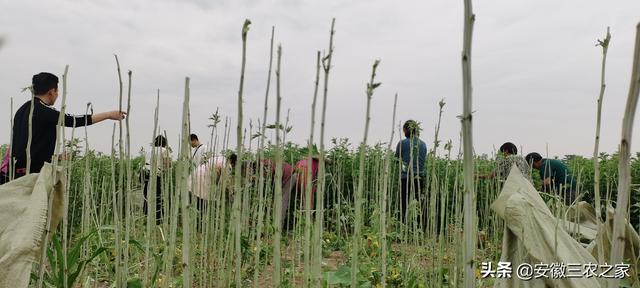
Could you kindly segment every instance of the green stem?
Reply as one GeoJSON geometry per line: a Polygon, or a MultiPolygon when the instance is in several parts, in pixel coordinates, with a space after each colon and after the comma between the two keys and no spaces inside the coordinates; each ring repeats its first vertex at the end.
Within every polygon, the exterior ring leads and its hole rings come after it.
{"type": "Polygon", "coordinates": [[[376,70],[380,60],[376,60],[373,65],[371,77],[370,81],[367,85],[366,93],[367,99],[367,104],[365,122],[365,127],[363,140],[360,146],[359,165],[359,171],[357,191],[354,198],[355,214],[352,259],[351,287],[353,288],[357,287],[356,277],[357,275],[359,259],[359,253],[361,237],[361,228],[363,216],[362,213],[362,206],[365,171],[365,156],[367,148],[366,146],[368,135],[370,119],[370,108],[371,100],[374,90],[381,84],[374,82],[376,74],[376,70]]]}
{"type": "MultiPolygon", "coordinates": [[[[281,283],[281,242],[282,226],[280,226],[282,214],[282,186],[281,182],[282,176],[282,153],[280,139],[280,129],[275,128],[276,136],[275,160],[276,164],[275,177],[273,181],[275,185],[275,192],[274,203],[275,207],[273,217],[273,226],[275,227],[274,244],[274,262],[273,281],[274,287],[280,287],[281,283]]],[[[282,48],[278,44],[277,53],[276,84],[276,95],[277,99],[276,110],[276,127],[279,127],[280,123],[281,91],[280,81],[281,69],[281,60],[282,48]]]]}
{"type": "Polygon", "coordinates": [[[475,268],[476,226],[476,212],[475,196],[473,148],[472,107],[471,53],[473,29],[475,20],[475,16],[472,11],[472,0],[465,0],[464,5],[464,33],[462,58],[463,74],[463,104],[462,127],[464,174],[464,245],[463,253],[464,269],[464,287],[468,288],[475,287],[475,268]]]}
{"type": "MultiPolygon", "coordinates": [[[[630,197],[631,173],[629,164],[630,160],[630,150],[634,119],[640,91],[640,22],[636,28],[636,35],[631,80],[623,121],[622,132],[622,137],[619,150],[619,179],[617,199],[613,230],[611,258],[609,263],[618,264],[623,261],[624,251],[625,245],[628,240],[626,230],[628,223],[628,213],[627,213],[630,197]]],[[[618,287],[619,279],[609,279],[609,287],[618,287]]]]}
{"type": "Polygon", "coordinates": [[[238,95],[238,105],[237,136],[237,145],[236,149],[237,161],[235,168],[234,189],[233,217],[235,225],[234,233],[235,239],[235,281],[236,287],[241,287],[241,283],[242,279],[241,274],[242,261],[241,246],[241,236],[242,232],[241,221],[241,205],[242,201],[241,180],[241,176],[243,156],[242,141],[243,108],[242,104],[243,100],[243,94],[244,78],[246,62],[246,45],[247,35],[251,21],[246,18],[242,30],[242,58],[240,84],[238,95]]]}

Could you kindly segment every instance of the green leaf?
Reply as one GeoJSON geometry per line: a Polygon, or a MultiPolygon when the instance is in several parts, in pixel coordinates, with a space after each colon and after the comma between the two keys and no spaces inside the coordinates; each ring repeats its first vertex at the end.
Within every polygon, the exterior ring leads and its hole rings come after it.
{"type": "Polygon", "coordinates": [[[127,288],[142,288],[143,286],[142,280],[139,278],[132,278],[134,279],[129,279],[127,282],[127,288]]]}
{"type": "Polygon", "coordinates": [[[351,274],[351,268],[347,266],[340,266],[336,271],[326,272],[325,274],[325,278],[326,280],[328,285],[338,285],[343,284],[347,285],[350,284],[351,274]]]}
{"type": "MultiPolygon", "coordinates": [[[[49,246],[46,252],[48,261],[49,261],[52,272],[56,270],[56,262],[54,256],[54,252],[51,246],[49,246]]],[[[54,238],[56,237],[55,235],[54,238]]]]}
{"type": "Polygon", "coordinates": [[[139,242],[136,240],[132,239],[128,242],[131,244],[135,247],[141,252],[145,252],[144,246],[139,242]]]}
{"type": "Polygon", "coordinates": [[[75,266],[80,254],[81,249],[85,242],[92,236],[97,232],[97,230],[93,230],[93,231],[84,236],[77,241],[69,253],[68,257],[67,258],[67,267],[71,267],[75,266]]]}
{"type": "Polygon", "coordinates": [[[87,263],[89,263],[98,256],[102,253],[103,253],[108,250],[104,247],[101,247],[95,251],[92,256],[87,259],[80,262],[75,271],[71,274],[69,276],[67,283],[71,286],[75,283],[76,279],[80,274],[83,270],[87,263]]]}
{"type": "Polygon", "coordinates": [[[183,285],[183,279],[182,275],[175,277],[173,281],[173,287],[182,287],[183,285]]]}
{"type": "MultiPolygon", "coordinates": [[[[61,286],[64,285],[63,281],[64,277],[64,273],[63,254],[61,242],[58,236],[58,234],[56,234],[53,239],[53,241],[52,246],[55,252],[56,257],[55,262],[57,262],[57,269],[58,274],[57,281],[61,286]]],[[[52,272],[57,270],[52,268],[52,272]]]]}

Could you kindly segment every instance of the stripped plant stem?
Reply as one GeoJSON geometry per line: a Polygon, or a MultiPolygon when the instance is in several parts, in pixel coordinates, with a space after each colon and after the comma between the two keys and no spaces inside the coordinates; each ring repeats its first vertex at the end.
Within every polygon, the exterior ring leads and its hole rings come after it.
{"type": "MultiPolygon", "coordinates": [[[[381,192],[382,196],[380,204],[380,219],[381,259],[381,267],[382,279],[387,279],[387,213],[387,205],[390,186],[390,173],[391,153],[387,153],[385,157],[383,187],[381,192]]],[[[395,130],[394,127],[396,119],[397,105],[398,94],[396,93],[394,97],[394,104],[391,129],[391,135],[388,143],[387,150],[391,151],[392,144],[395,130]]],[[[382,286],[386,288],[386,281],[382,281],[382,286]]]]}
{"type": "Polygon", "coordinates": [[[326,183],[325,152],[324,140],[325,132],[325,126],[327,103],[328,93],[329,77],[332,63],[333,53],[333,40],[335,32],[335,18],[333,18],[331,23],[329,45],[328,52],[326,56],[322,59],[322,63],[324,72],[323,95],[323,103],[320,127],[318,176],[317,191],[317,197],[316,202],[320,205],[316,215],[315,234],[316,234],[314,238],[316,243],[315,247],[315,264],[314,275],[321,278],[322,254],[322,233],[324,230],[324,209],[323,207],[326,183]]]}
{"type": "Polygon", "coordinates": [[[243,108],[242,104],[243,100],[244,76],[246,63],[246,45],[247,35],[251,21],[246,18],[242,30],[242,58],[240,84],[238,95],[238,104],[237,135],[237,142],[236,153],[238,161],[237,165],[235,166],[234,189],[233,216],[234,221],[235,251],[235,281],[236,287],[241,287],[241,283],[242,279],[241,274],[242,261],[241,246],[241,236],[242,232],[241,221],[241,205],[242,201],[241,180],[241,165],[243,157],[242,140],[243,108]]]}
{"type": "Polygon", "coordinates": [[[462,122],[464,175],[464,245],[463,253],[464,273],[464,287],[468,288],[475,287],[475,264],[474,260],[475,256],[476,238],[476,213],[475,194],[473,149],[472,106],[471,51],[472,43],[473,27],[475,20],[475,16],[472,10],[472,0],[465,0],[464,5],[464,32],[462,57],[463,77],[463,113],[461,119],[462,122]]]}
{"type": "MultiPolygon", "coordinates": [[[[62,145],[61,143],[65,141],[59,137],[61,133],[61,126],[64,122],[64,112],[66,100],[67,89],[68,65],[66,65],[63,75],[63,89],[62,108],[58,118],[58,122],[56,128],[56,144],[53,158],[52,159],[54,169],[52,169],[52,178],[54,184],[58,180],[56,170],[57,172],[58,157],[54,156],[59,154],[62,145]]],[[[51,231],[51,219],[53,195],[48,195],[48,214],[45,231],[41,239],[42,246],[39,267],[38,287],[42,287],[44,274],[44,264],[48,243],[47,239],[49,239],[51,231]]],[[[62,259],[65,272],[67,269],[67,253],[66,253],[68,238],[67,240],[68,213],[67,215],[68,199],[68,190],[65,189],[63,204],[64,213],[63,218],[63,252],[62,259]]],[[[30,117],[31,122],[33,115],[33,103],[36,99],[32,98],[30,117]]],[[[63,276],[63,286],[68,288],[67,278],[63,276]]],[[[31,129],[32,125],[30,121],[29,128],[31,129]]],[[[29,138],[31,138],[31,134],[30,132],[29,138]]],[[[27,154],[30,154],[28,150],[27,154]]]]}
{"type": "Polygon", "coordinates": [[[30,174],[31,172],[31,150],[33,134],[33,117],[35,101],[37,101],[34,92],[33,87],[29,87],[28,90],[30,90],[31,94],[31,99],[29,116],[28,123],[28,136],[26,152],[26,174],[30,174]]]}
{"type": "Polygon", "coordinates": [[[189,84],[190,80],[188,76],[185,79],[185,93],[183,106],[182,133],[181,137],[180,154],[178,162],[178,179],[177,186],[178,192],[181,198],[181,204],[182,226],[182,258],[183,282],[185,287],[192,287],[191,282],[190,242],[189,207],[189,192],[187,186],[188,176],[190,164],[190,154],[189,137],[190,133],[189,120],[189,105],[190,91],[189,84]]]}
{"type": "MultiPolygon", "coordinates": [[[[155,217],[155,213],[148,213],[146,216],[146,227],[145,238],[146,242],[145,249],[145,255],[143,281],[144,287],[149,287],[151,283],[149,277],[149,270],[151,266],[150,258],[151,254],[150,249],[151,245],[155,242],[156,237],[151,236],[156,222],[155,217]]],[[[151,148],[151,159],[149,159],[151,169],[147,185],[148,193],[154,193],[156,190],[157,180],[156,170],[157,172],[157,167],[155,159],[155,144],[151,148]]],[[[156,106],[154,112],[154,125],[152,138],[152,144],[157,134],[158,126],[159,102],[160,92],[158,88],[156,99],[156,106]]],[[[147,199],[148,203],[148,207],[156,207],[156,197],[150,197],[147,199]]]]}
{"type": "MultiPolygon", "coordinates": [[[[605,80],[605,70],[608,48],[611,37],[609,31],[609,27],[607,27],[607,32],[605,38],[602,40],[598,40],[597,46],[601,46],[602,48],[601,80],[600,91],[597,103],[597,110],[596,131],[593,157],[594,173],[594,191],[596,216],[601,222],[601,204],[600,181],[600,172],[599,151],[600,133],[601,121],[602,103],[606,87],[605,80]]],[[[602,245],[597,245],[597,250],[598,262],[603,263],[604,254],[602,245]]]]}
{"type": "MultiPolygon", "coordinates": [[[[58,166],[58,162],[60,153],[67,153],[63,151],[64,135],[64,118],[66,107],[67,85],[69,65],[66,65],[63,75],[63,81],[62,102],[57,124],[56,129],[56,149],[52,161],[54,169],[52,171],[54,183],[58,180],[56,171],[58,166]]],[[[67,255],[69,238],[69,227],[68,216],[69,198],[67,186],[66,184],[63,196],[63,222],[62,241],[63,255],[62,259],[64,270],[68,272],[68,259],[67,255]]],[[[68,278],[63,276],[63,287],[69,287],[68,278]]],[[[66,170],[66,175],[70,177],[70,173],[66,170]]],[[[70,178],[67,178],[66,183],[70,183],[70,178]]],[[[66,157],[63,157],[63,162],[65,162],[66,157]]],[[[50,230],[50,225],[46,230],[50,230]]],[[[51,205],[48,209],[52,209],[51,205]]]]}
{"type": "MultiPolygon", "coordinates": [[[[437,205],[438,197],[437,198],[438,191],[436,175],[436,165],[432,165],[432,169],[430,173],[426,173],[427,175],[427,182],[430,186],[429,192],[430,196],[429,201],[430,205],[429,209],[430,213],[430,219],[435,220],[440,215],[436,215],[437,209],[436,210],[437,205]]],[[[440,127],[443,111],[443,109],[446,104],[443,98],[438,102],[439,108],[438,119],[435,130],[432,154],[432,159],[437,159],[437,150],[440,144],[439,135],[440,127]]],[[[439,222],[437,221],[431,221],[428,226],[431,235],[439,235],[435,232],[441,227],[436,227],[439,222]]]]}
{"type": "MultiPolygon", "coordinates": [[[[122,252],[127,253],[129,252],[118,249],[116,252],[117,257],[116,264],[116,287],[122,287],[126,286],[126,274],[127,270],[125,262],[124,263],[122,252]]],[[[123,199],[124,165],[119,165],[119,169],[117,187],[114,192],[118,195],[116,201],[117,211],[113,211],[121,217],[124,215],[122,206],[124,203],[123,199]]],[[[115,60],[117,65],[117,69],[119,84],[119,111],[122,111],[123,85],[119,61],[118,56],[114,54],[115,60]]],[[[123,145],[123,131],[122,122],[120,119],[118,122],[119,131],[118,146],[119,163],[123,163],[124,159],[124,154],[122,149],[123,145]]],[[[120,234],[117,233],[116,241],[122,241],[120,234]]],[[[117,220],[114,225],[121,226],[121,222],[117,220]]],[[[121,230],[122,226],[116,229],[121,230]]],[[[127,245],[125,242],[125,248],[127,245]]]]}
{"type": "Polygon", "coordinates": [[[362,208],[365,171],[365,161],[366,146],[368,135],[370,119],[370,112],[371,100],[374,90],[382,84],[378,82],[375,82],[376,70],[381,60],[375,60],[372,68],[372,72],[370,80],[367,84],[366,93],[367,100],[364,136],[360,146],[359,167],[358,185],[354,200],[355,212],[354,234],[353,239],[351,286],[353,288],[357,287],[356,275],[355,271],[358,271],[359,253],[361,239],[362,213],[362,208]]]}
{"type": "Polygon", "coordinates": [[[13,97],[11,97],[10,100],[10,112],[9,116],[10,120],[9,119],[10,127],[10,135],[9,148],[8,146],[9,152],[9,161],[8,165],[9,179],[10,181],[14,179],[15,170],[15,166],[13,158],[13,149],[12,151],[13,143],[13,131],[14,127],[13,108],[13,97]]]}
{"type": "Polygon", "coordinates": [[[260,253],[258,252],[262,251],[262,238],[264,211],[264,200],[265,196],[264,191],[265,179],[263,171],[264,171],[264,165],[263,161],[264,157],[264,143],[265,139],[268,105],[270,83],[271,81],[273,53],[274,33],[275,28],[272,26],[270,45],[269,64],[266,89],[265,96],[264,109],[262,121],[262,125],[259,125],[260,129],[260,135],[258,152],[259,182],[258,186],[259,192],[258,221],[256,235],[256,251],[258,251],[254,256],[254,273],[253,277],[254,287],[257,287],[260,268],[259,265],[260,253]]]}
{"type": "MultiPolygon", "coordinates": [[[[125,276],[125,283],[128,278],[128,265],[130,256],[129,255],[130,232],[131,226],[131,216],[132,178],[130,146],[129,114],[131,107],[131,99],[132,77],[132,71],[129,69],[128,74],[127,105],[125,125],[126,130],[125,141],[125,157],[121,163],[121,171],[126,170],[126,187],[122,187],[122,192],[125,197],[125,211],[124,215],[125,219],[125,228],[124,251],[124,267],[123,273],[125,276]]],[[[120,147],[121,152],[124,147],[120,147]]]]}
{"type": "Polygon", "coordinates": [[[120,226],[120,216],[118,204],[115,175],[116,171],[115,165],[116,161],[115,154],[115,135],[116,125],[114,122],[112,135],[111,156],[111,172],[112,204],[113,224],[114,222],[115,248],[116,254],[115,265],[116,287],[123,287],[121,281],[121,275],[122,271],[120,266],[122,261],[121,256],[121,240],[120,235],[121,231],[120,226]]]}
{"type": "MultiPolygon", "coordinates": [[[[622,137],[619,150],[619,179],[617,199],[613,230],[611,258],[609,263],[619,263],[623,260],[625,244],[628,240],[626,231],[626,227],[629,219],[627,212],[630,198],[631,172],[629,164],[630,160],[630,154],[633,125],[638,99],[640,95],[640,22],[636,27],[636,35],[631,80],[623,121],[622,132],[622,137]]],[[[618,287],[619,279],[609,279],[609,287],[618,287]]]]}
{"type": "MultiPolygon", "coordinates": [[[[274,267],[273,284],[278,288],[281,284],[281,242],[282,226],[280,226],[282,214],[282,186],[281,182],[282,176],[282,153],[280,139],[280,129],[275,129],[276,136],[275,159],[276,166],[275,171],[275,178],[273,181],[275,184],[274,204],[273,225],[275,227],[274,244],[274,267]]],[[[276,85],[276,127],[279,127],[280,121],[281,95],[281,88],[280,83],[281,77],[281,61],[282,49],[280,45],[278,45],[277,52],[276,85]]]]}
{"type": "MultiPolygon", "coordinates": [[[[316,106],[318,91],[321,60],[321,52],[318,50],[316,60],[316,75],[314,85],[314,90],[311,108],[310,135],[307,146],[307,166],[305,179],[307,179],[305,187],[305,239],[304,262],[305,267],[304,272],[305,286],[312,285],[318,280],[319,275],[316,274],[314,269],[313,283],[310,275],[312,268],[309,258],[318,259],[314,257],[322,257],[322,255],[317,255],[316,253],[315,245],[321,245],[321,242],[318,242],[316,229],[318,229],[319,221],[315,224],[313,241],[311,238],[312,221],[311,217],[312,183],[312,168],[313,162],[312,155],[314,139],[315,120],[316,106]],[[315,248],[312,253],[311,247],[315,248]]],[[[320,201],[316,201],[316,211],[320,210],[322,205],[320,201]]],[[[322,220],[316,213],[316,220],[322,220]]]]}

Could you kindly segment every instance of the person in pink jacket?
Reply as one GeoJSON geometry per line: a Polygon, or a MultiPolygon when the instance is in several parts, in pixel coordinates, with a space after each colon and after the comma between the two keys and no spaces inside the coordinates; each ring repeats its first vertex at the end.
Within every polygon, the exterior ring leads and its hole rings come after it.
{"type": "MultiPolygon", "coordinates": [[[[296,177],[294,173],[294,167],[290,164],[283,161],[282,166],[282,177],[281,181],[282,193],[282,209],[280,227],[282,228],[288,212],[291,192],[294,185],[294,181],[296,177]]],[[[262,162],[263,168],[262,172],[265,180],[264,189],[271,193],[275,193],[276,164],[274,160],[270,159],[263,159],[262,162]]],[[[259,171],[259,162],[253,161],[252,166],[253,171],[259,171]]]]}
{"type": "Polygon", "coordinates": [[[319,157],[315,156],[311,158],[311,162],[308,157],[300,160],[295,164],[295,170],[297,175],[296,180],[296,195],[305,195],[306,193],[307,182],[310,181],[311,183],[311,194],[312,204],[314,198],[316,187],[315,182],[317,178],[319,167],[319,157]],[[306,179],[309,177],[309,169],[311,169],[311,176],[310,180],[306,179]]]}
{"type": "MultiPolygon", "coordinates": [[[[285,215],[287,226],[293,225],[292,224],[293,215],[295,210],[304,210],[305,206],[305,199],[307,184],[311,185],[311,189],[310,193],[311,199],[311,210],[315,209],[315,193],[317,189],[317,181],[320,161],[319,156],[312,156],[312,158],[306,157],[298,161],[294,166],[292,180],[296,180],[291,190],[294,191],[293,196],[286,196],[283,193],[283,203],[288,203],[288,205],[283,206],[286,214],[285,215]],[[311,172],[311,177],[309,177],[309,172],[311,172]]],[[[325,159],[325,163],[329,164],[328,159],[325,159]]]]}

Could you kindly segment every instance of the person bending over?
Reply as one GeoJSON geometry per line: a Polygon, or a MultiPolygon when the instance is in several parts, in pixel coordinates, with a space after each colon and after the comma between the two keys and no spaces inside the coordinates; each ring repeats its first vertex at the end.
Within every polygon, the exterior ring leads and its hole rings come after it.
{"type": "Polygon", "coordinates": [[[576,196],[575,193],[576,183],[567,166],[561,160],[543,158],[539,153],[534,152],[528,154],[525,158],[528,163],[535,169],[539,170],[540,177],[543,182],[543,190],[546,192],[554,192],[559,194],[563,198],[565,205],[570,205],[574,201],[576,196]]]}
{"type": "Polygon", "coordinates": [[[529,182],[533,184],[533,181],[531,177],[531,170],[530,166],[527,162],[522,156],[518,155],[518,151],[516,145],[510,142],[505,142],[499,149],[499,153],[496,159],[496,168],[490,175],[479,176],[479,178],[492,179],[496,178],[504,182],[507,178],[513,165],[515,165],[529,182]]]}

